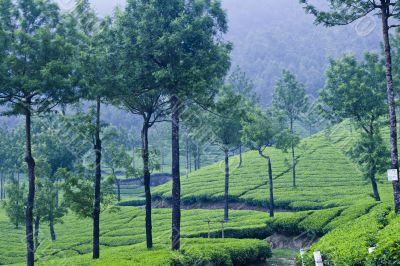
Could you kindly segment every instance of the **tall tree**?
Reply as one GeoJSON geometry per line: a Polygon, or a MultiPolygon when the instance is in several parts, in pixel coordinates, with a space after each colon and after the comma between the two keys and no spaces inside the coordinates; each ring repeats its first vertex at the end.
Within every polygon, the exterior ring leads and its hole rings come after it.
{"type": "Polygon", "coordinates": [[[180,151],[179,147],[180,115],[184,103],[188,100],[199,103],[206,106],[215,93],[215,87],[210,86],[225,75],[230,65],[229,55],[230,45],[224,42],[219,36],[227,31],[227,23],[225,14],[219,1],[211,0],[190,1],[180,0],[163,1],[151,0],[129,0],[126,9],[135,24],[131,29],[134,36],[131,40],[148,60],[149,68],[157,70],[153,72],[157,86],[154,90],[163,90],[168,97],[171,111],[172,145],[172,249],[176,250],[180,248],[181,201],[180,178],[180,151]]]}
{"type": "Polygon", "coordinates": [[[303,85],[297,81],[295,76],[290,72],[284,69],[283,73],[282,78],[277,82],[273,96],[273,105],[276,110],[283,113],[287,119],[289,124],[289,129],[292,135],[293,140],[291,145],[292,161],[292,173],[293,187],[296,188],[296,169],[295,146],[295,139],[294,122],[300,119],[300,115],[306,111],[308,103],[308,98],[306,95],[305,90],[303,85]]]}
{"type": "Polygon", "coordinates": [[[142,116],[143,122],[141,132],[141,138],[142,144],[141,153],[143,165],[143,176],[145,193],[146,203],[145,210],[146,208],[146,242],[149,249],[153,247],[152,228],[152,220],[151,216],[152,208],[152,201],[150,183],[151,179],[150,166],[149,137],[149,129],[156,123],[161,121],[166,116],[165,109],[168,105],[168,101],[157,91],[144,93],[139,96],[135,96],[136,92],[130,95],[126,95],[122,101],[125,108],[133,114],[142,116]]]}
{"type": "Polygon", "coordinates": [[[261,157],[266,159],[268,163],[269,193],[269,213],[270,217],[274,217],[274,208],[275,210],[274,202],[273,183],[272,160],[270,155],[268,155],[267,150],[274,145],[278,148],[285,150],[292,145],[292,138],[290,132],[284,130],[280,122],[271,110],[263,111],[258,109],[256,112],[248,114],[247,120],[243,121],[242,141],[252,149],[257,151],[261,157]]]}
{"type": "Polygon", "coordinates": [[[230,86],[224,86],[221,91],[215,104],[215,112],[210,113],[206,116],[206,120],[213,133],[212,140],[224,153],[225,171],[224,207],[224,220],[228,222],[229,200],[229,181],[230,175],[229,154],[233,148],[237,148],[240,144],[241,138],[240,132],[242,128],[241,121],[242,116],[241,105],[244,99],[242,96],[235,93],[230,86]]]}
{"type": "Polygon", "coordinates": [[[45,113],[49,111],[62,102],[67,103],[73,100],[74,90],[71,84],[73,46],[68,42],[63,29],[65,24],[57,6],[49,1],[20,0],[16,1],[0,1],[1,19],[0,28],[7,32],[5,38],[8,44],[3,52],[4,57],[1,63],[1,75],[0,105],[7,105],[6,115],[23,115],[25,119],[26,139],[26,155],[25,159],[28,167],[28,174],[29,179],[26,215],[27,265],[34,265],[33,220],[33,212],[35,193],[35,161],[32,155],[32,140],[31,136],[32,116],[45,113]]]}
{"type": "Polygon", "coordinates": [[[93,259],[98,259],[100,256],[100,228],[101,196],[102,163],[101,116],[102,104],[112,102],[114,90],[112,90],[116,85],[118,78],[118,66],[116,52],[113,48],[112,44],[114,39],[111,30],[112,24],[112,20],[107,17],[101,20],[97,18],[96,14],[91,8],[88,0],[76,0],[75,17],[78,22],[79,31],[81,39],[80,48],[81,53],[79,59],[80,86],[85,92],[84,97],[88,100],[94,102],[95,118],[93,122],[94,128],[94,139],[93,148],[95,156],[95,195],[93,205],[93,259]]]}
{"type": "MultiPolygon", "coordinates": [[[[234,92],[235,92],[239,94],[246,99],[248,103],[246,104],[249,109],[253,108],[254,109],[259,100],[257,96],[254,92],[253,89],[254,89],[254,85],[252,81],[247,77],[246,73],[241,70],[239,66],[236,67],[236,68],[228,78],[228,82],[232,88],[234,92]]],[[[243,163],[243,158],[242,156],[243,148],[241,143],[239,146],[239,162],[238,167],[241,167],[243,163]]]]}
{"type": "MultiPolygon", "coordinates": [[[[378,14],[381,18],[386,68],[386,75],[387,97],[389,115],[390,133],[391,155],[391,168],[398,170],[399,166],[398,159],[397,134],[397,122],[395,100],[393,85],[392,60],[391,46],[389,36],[390,29],[399,26],[391,20],[397,20],[400,14],[399,9],[400,6],[397,0],[380,0],[372,1],[368,0],[352,1],[329,0],[328,11],[319,11],[314,5],[310,4],[308,0],[299,0],[304,7],[307,13],[313,14],[316,18],[315,22],[330,27],[349,24],[372,13],[378,14]]],[[[394,204],[396,213],[400,213],[400,190],[399,181],[393,181],[394,204]]]]}
{"type": "Polygon", "coordinates": [[[164,119],[169,109],[169,100],[166,93],[158,83],[156,74],[160,69],[159,65],[153,62],[149,53],[148,49],[152,49],[153,44],[152,36],[148,36],[152,32],[141,32],[148,30],[156,30],[148,27],[152,25],[144,25],[140,24],[142,19],[147,19],[142,16],[151,11],[153,12],[156,4],[142,3],[144,1],[131,1],[126,9],[125,13],[121,16],[118,24],[120,36],[120,50],[122,81],[118,101],[123,109],[134,115],[138,115],[142,118],[141,137],[141,154],[143,165],[143,174],[146,203],[145,210],[146,245],[149,249],[153,247],[152,226],[152,201],[150,183],[151,179],[150,166],[149,135],[149,129],[156,123],[164,119]],[[141,39],[142,34],[147,37],[141,39]]]}
{"type": "Polygon", "coordinates": [[[321,101],[329,108],[324,108],[326,111],[331,113],[334,117],[342,119],[350,118],[353,122],[362,132],[360,138],[350,153],[355,160],[363,167],[365,175],[371,182],[374,197],[376,201],[380,201],[380,197],[375,176],[378,172],[382,172],[385,161],[385,149],[379,131],[387,108],[385,98],[385,72],[378,55],[366,53],[364,62],[358,63],[354,56],[346,56],[336,61],[332,60],[327,70],[327,79],[325,87],[321,92],[321,101]]]}

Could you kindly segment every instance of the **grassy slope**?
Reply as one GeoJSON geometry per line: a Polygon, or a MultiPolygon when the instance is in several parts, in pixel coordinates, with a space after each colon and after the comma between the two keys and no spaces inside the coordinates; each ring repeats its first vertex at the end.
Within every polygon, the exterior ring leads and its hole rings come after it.
{"type": "MultiPolygon", "coordinates": [[[[324,256],[330,258],[336,254],[335,247],[339,249],[359,248],[365,256],[365,245],[372,245],[371,241],[365,243],[363,232],[343,239],[337,239],[349,230],[363,230],[363,221],[367,221],[377,212],[388,214],[385,210],[391,203],[391,188],[383,178],[379,187],[384,203],[378,205],[371,199],[371,189],[369,183],[364,181],[358,167],[345,156],[345,151],[358,135],[350,133],[348,125],[344,123],[328,131],[322,132],[302,142],[301,146],[297,149],[298,159],[297,171],[298,175],[298,189],[292,189],[290,168],[288,163],[289,155],[275,149],[271,149],[275,179],[275,193],[277,205],[281,208],[306,211],[291,213],[278,213],[276,219],[269,219],[265,213],[250,211],[231,211],[231,220],[227,226],[227,237],[263,237],[273,232],[278,232],[290,235],[305,234],[319,236],[326,234],[313,248],[323,251],[324,256]],[[358,226],[347,228],[351,224],[359,221],[358,226]]],[[[122,207],[118,214],[103,214],[101,243],[105,254],[119,254],[135,247],[144,241],[144,212],[142,208],[122,207]]],[[[90,261],[89,256],[72,256],[90,253],[91,249],[90,239],[91,229],[90,220],[78,220],[72,214],[65,219],[65,224],[57,226],[58,240],[54,243],[49,242],[47,229],[43,224],[41,238],[45,240],[38,252],[39,259],[43,261],[55,257],[73,257],[72,261],[90,261]]],[[[266,207],[268,194],[266,178],[266,162],[253,152],[244,154],[244,166],[239,169],[232,167],[231,188],[231,199],[266,207]]],[[[199,201],[221,201],[223,193],[223,165],[214,164],[191,174],[189,179],[182,177],[183,200],[188,203],[199,201]]],[[[0,210],[0,263],[22,262],[24,258],[23,230],[14,230],[0,210]]],[[[207,226],[206,219],[218,220],[222,218],[222,210],[192,210],[183,212],[183,224],[182,233],[184,237],[203,237],[207,235],[207,226]]],[[[170,211],[157,208],[154,212],[154,230],[155,242],[161,253],[168,253],[164,247],[169,244],[170,230],[170,211]]],[[[376,243],[383,243],[393,229],[398,227],[398,219],[388,219],[382,227],[380,221],[370,224],[372,232],[377,235],[376,243]]],[[[170,198],[170,182],[155,189],[155,196],[166,198],[170,198]]],[[[219,235],[219,225],[213,225],[214,236],[219,235]]],[[[231,160],[233,167],[238,162],[236,157],[231,160]]],[[[126,257],[132,259],[133,254],[126,257]]]]}
{"type": "MultiPolygon", "coordinates": [[[[288,161],[290,155],[270,147],[269,153],[272,158],[273,165],[275,202],[279,208],[297,210],[320,209],[324,208],[350,205],[356,202],[370,198],[371,190],[370,184],[362,179],[362,174],[357,165],[352,162],[344,153],[354,139],[356,134],[350,135],[348,127],[344,124],[336,127],[331,132],[322,132],[310,138],[304,140],[297,149],[298,160],[297,171],[297,189],[292,189],[291,173],[288,161]]],[[[237,156],[231,159],[230,193],[232,201],[239,201],[261,206],[267,206],[268,190],[266,169],[266,161],[258,156],[256,152],[244,153],[244,165],[239,169],[235,167],[238,160],[237,156]]],[[[182,184],[183,202],[190,203],[200,201],[221,201],[223,197],[224,185],[224,166],[220,163],[203,168],[191,174],[188,179],[182,178],[182,184]]],[[[153,190],[156,196],[168,199],[171,197],[171,183],[168,183],[153,190]]],[[[384,198],[389,194],[390,186],[385,182],[379,186],[384,198]]]]}
{"type": "MultiPolygon", "coordinates": [[[[332,230],[322,237],[317,243],[312,246],[310,250],[306,255],[306,265],[314,265],[312,258],[312,252],[316,250],[321,251],[323,256],[324,262],[333,265],[400,265],[400,250],[398,241],[400,238],[400,218],[392,212],[392,189],[390,184],[386,181],[384,176],[381,176],[379,187],[380,192],[383,199],[382,203],[372,206],[364,205],[364,209],[359,205],[354,205],[342,213],[348,212],[349,221],[338,222],[332,221],[327,229],[332,230]],[[377,247],[376,251],[372,253],[367,252],[369,247],[377,247]],[[365,215],[359,215],[364,211],[365,215]],[[350,217],[357,214],[358,217],[350,217]]],[[[346,151],[350,147],[357,135],[357,134],[349,130],[349,124],[343,123],[332,130],[329,134],[329,141],[342,151],[346,151]]],[[[388,136],[388,128],[381,130],[384,137],[388,136]]]]}
{"type": "MultiPolygon", "coordinates": [[[[56,257],[72,256],[91,252],[91,221],[87,219],[85,220],[79,220],[73,215],[68,215],[65,219],[63,224],[56,226],[56,232],[58,236],[57,241],[53,243],[49,240],[48,227],[43,224],[41,230],[41,235],[42,243],[37,252],[37,257],[42,260],[46,260],[55,256],[56,257]]],[[[127,246],[145,242],[144,215],[144,210],[141,208],[129,207],[123,207],[119,212],[111,214],[107,213],[102,214],[101,229],[101,244],[103,249],[127,246]]],[[[4,211],[0,209],[0,264],[5,264],[19,262],[23,262],[25,258],[24,231],[23,229],[16,230],[8,221],[4,215],[4,211]]],[[[207,219],[219,221],[223,215],[223,211],[191,210],[183,212],[182,223],[182,233],[183,237],[206,236],[208,231],[206,221],[207,219]]],[[[237,231],[241,231],[244,229],[252,231],[256,233],[265,230],[268,217],[265,213],[250,211],[233,211],[231,215],[231,220],[226,227],[226,233],[227,237],[237,235],[237,231]]],[[[166,209],[155,209],[153,212],[153,227],[155,243],[161,245],[170,243],[170,221],[171,219],[170,210],[166,209]]],[[[219,235],[220,225],[214,224],[211,228],[215,235],[219,235]]]]}

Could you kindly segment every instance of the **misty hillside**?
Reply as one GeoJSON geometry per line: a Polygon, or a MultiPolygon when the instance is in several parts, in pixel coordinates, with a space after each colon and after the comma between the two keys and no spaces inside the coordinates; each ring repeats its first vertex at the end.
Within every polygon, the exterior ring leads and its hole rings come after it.
{"type": "MultiPolygon", "coordinates": [[[[232,67],[240,66],[254,82],[256,90],[260,97],[262,104],[268,104],[271,100],[274,84],[281,74],[282,70],[287,68],[294,72],[302,82],[306,84],[306,89],[309,94],[316,96],[318,90],[323,86],[325,78],[324,71],[330,57],[337,57],[345,53],[361,54],[366,50],[380,50],[380,29],[373,19],[368,19],[345,27],[327,28],[313,25],[313,17],[304,13],[297,0],[268,1],[264,0],[223,0],[223,6],[228,11],[229,29],[227,39],[233,43],[234,47],[232,54],[232,67]]],[[[116,6],[123,6],[126,0],[91,0],[100,15],[111,14],[116,6]]],[[[63,0],[57,0],[61,8],[67,10],[73,8],[73,1],[63,0]]],[[[12,125],[16,119],[2,117],[1,121],[12,125]]],[[[111,122],[116,122],[110,117],[111,122]]]]}
{"type": "Polygon", "coordinates": [[[313,25],[313,17],[304,13],[302,7],[298,4],[298,0],[286,0],[276,1],[254,0],[241,1],[237,0],[225,0],[224,5],[228,12],[230,31],[227,38],[233,42],[235,48],[233,52],[233,64],[241,66],[253,80],[263,103],[268,103],[275,83],[281,73],[282,69],[288,68],[296,74],[300,80],[306,84],[308,93],[315,94],[322,86],[324,82],[324,71],[330,57],[337,57],[345,53],[361,54],[366,50],[377,50],[380,46],[380,33],[379,24],[373,28],[368,24],[371,20],[365,20],[346,27],[326,28],[313,25]]]}
{"type": "MultiPolygon", "coordinates": [[[[234,45],[232,67],[239,65],[253,80],[259,95],[263,104],[269,103],[274,84],[283,69],[287,68],[293,71],[301,81],[306,84],[307,92],[314,95],[322,86],[324,82],[324,71],[330,57],[337,57],[345,53],[361,54],[366,50],[380,50],[380,31],[379,24],[376,24],[374,19],[368,18],[345,27],[327,28],[313,25],[313,16],[305,14],[297,0],[282,0],[278,1],[256,0],[223,0],[223,6],[227,10],[230,30],[227,37],[234,45]]],[[[113,2],[117,5],[123,5],[124,0],[105,1],[101,0],[92,0],[101,15],[112,13],[109,2],[113,2]]]]}

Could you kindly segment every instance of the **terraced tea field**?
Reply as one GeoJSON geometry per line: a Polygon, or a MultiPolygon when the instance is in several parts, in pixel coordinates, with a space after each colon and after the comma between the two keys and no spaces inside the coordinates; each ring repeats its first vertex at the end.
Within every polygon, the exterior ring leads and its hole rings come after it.
{"type": "MultiPolygon", "coordinates": [[[[271,147],[276,204],[283,212],[278,212],[275,218],[269,218],[266,212],[246,210],[230,210],[230,221],[224,226],[225,237],[234,239],[218,240],[222,234],[220,225],[216,223],[212,224],[211,233],[212,240],[205,239],[208,234],[207,220],[220,221],[223,216],[223,210],[198,209],[184,210],[182,220],[183,253],[169,252],[171,209],[153,209],[153,232],[155,247],[152,251],[145,251],[144,209],[140,207],[119,207],[119,211],[113,213],[103,212],[101,224],[101,245],[104,258],[96,262],[91,262],[91,220],[80,220],[71,213],[65,218],[64,223],[56,226],[57,241],[51,243],[46,225],[42,225],[40,234],[41,244],[37,251],[38,265],[93,265],[149,265],[181,264],[189,265],[195,261],[202,261],[216,265],[221,257],[234,264],[238,253],[245,263],[269,256],[270,249],[266,241],[240,239],[263,239],[272,235],[282,235],[299,239],[304,238],[310,240],[310,244],[319,239],[305,255],[306,265],[313,265],[312,251],[317,250],[321,251],[325,260],[333,265],[361,265],[381,259],[373,256],[386,252],[387,248],[397,251],[400,221],[391,210],[391,188],[382,175],[379,179],[379,188],[382,198],[382,203],[378,203],[373,200],[369,183],[363,179],[361,171],[346,155],[346,150],[357,135],[350,132],[348,124],[344,123],[328,131],[322,132],[302,141],[298,149],[297,188],[292,188],[290,168],[288,163],[289,155],[271,147]],[[369,246],[376,246],[376,253],[368,254],[369,246]],[[254,256],[244,255],[249,248],[254,256]],[[226,253],[228,246],[236,247],[226,253]]],[[[232,159],[231,202],[244,203],[243,207],[266,206],[268,196],[266,172],[266,162],[254,152],[244,153],[244,165],[240,168],[236,168],[237,158],[232,159]]],[[[191,174],[188,179],[182,177],[183,201],[188,205],[201,202],[210,205],[222,201],[224,177],[222,164],[216,164],[204,168],[191,174]]],[[[0,264],[24,263],[25,258],[24,229],[14,229],[5,216],[4,211],[0,210],[0,264]]],[[[154,195],[159,199],[170,200],[170,183],[153,188],[154,195]]],[[[125,203],[143,204],[142,198],[129,197],[125,203]]],[[[279,249],[272,253],[279,257],[279,249]]],[[[281,252],[294,254],[294,250],[281,252]]]]}

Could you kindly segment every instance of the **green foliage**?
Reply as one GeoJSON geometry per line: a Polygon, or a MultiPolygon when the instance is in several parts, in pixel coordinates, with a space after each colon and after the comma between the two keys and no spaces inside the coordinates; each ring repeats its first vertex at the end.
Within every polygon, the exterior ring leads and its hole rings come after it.
{"type": "Polygon", "coordinates": [[[268,226],[270,226],[271,227],[273,232],[278,232],[285,235],[291,236],[298,235],[302,233],[303,233],[299,228],[298,224],[302,221],[308,216],[314,212],[309,211],[308,212],[286,213],[281,213],[277,214],[278,216],[273,220],[268,222],[268,226]]]}
{"type": "MultiPolygon", "coordinates": [[[[129,0],[121,21],[126,32],[124,42],[130,47],[126,51],[128,58],[133,58],[140,65],[145,64],[140,73],[145,73],[149,70],[152,74],[152,79],[156,86],[146,87],[149,89],[164,90],[167,95],[176,95],[183,100],[187,98],[198,103],[208,103],[211,95],[215,95],[215,86],[209,86],[217,83],[226,73],[230,65],[229,58],[230,45],[215,37],[219,34],[227,32],[227,23],[225,14],[219,1],[192,1],[188,2],[177,0],[164,2],[135,0],[129,0]]],[[[125,68],[135,69],[137,65],[129,63],[125,68]]]]}
{"type": "Polygon", "coordinates": [[[6,192],[8,195],[8,199],[5,201],[3,203],[5,210],[10,221],[18,229],[21,223],[22,225],[25,218],[25,209],[26,193],[26,189],[24,184],[20,184],[18,180],[11,180],[6,188],[6,192]]]}
{"type": "Polygon", "coordinates": [[[25,115],[28,111],[42,113],[51,110],[55,105],[72,101],[76,95],[76,89],[72,87],[73,67],[73,57],[75,53],[74,46],[70,41],[66,27],[66,22],[61,15],[57,5],[46,0],[40,2],[21,0],[17,1],[1,1],[2,11],[1,27],[3,31],[5,40],[5,47],[0,69],[2,70],[1,77],[0,105],[7,105],[6,115],[25,115]]]}
{"type": "MultiPolygon", "coordinates": [[[[349,24],[354,21],[365,16],[370,13],[375,9],[378,9],[379,7],[376,3],[366,0],[359,1],[355,2],[349,1],[334,0],[328,1],[328,11],[319,11],[314,5],[309,3],[311,1],[305,0],[300,0],[300,3],[303,4],[305,10],[316,17],[316,24],[322,24],[326,26],[331,26],[344,25],[349,24]]],[[[394,5],[394,13],[398,12],[397,11],[398,7],[394,1],[389,0],[390,4],[394,5]]]]}
{"type": "Polygon", "coordinates": [[[345,56],[340,59],[331,61],[326,73],[327,77],[326,85],[321,93],[321,99],[328,107],[327,111],[342,119],[351,118],[358,126],[366,131],[370,130],[371,121],[374,128],[379,124],[379,118],[387,113],[385,79],[385,72],[378,55],[374,54],[366,53],[364,61],[359,63],[354,56],[345,56]]]}
{"type": "Polygon", "coordinates": [[[294,75],[289,70],[284,70],[281,79],[279,79],[275,87],[272,104],[276,110],[283,113],[284,115],[291,123],[299,118],[301,114],[305,112],[308,105],[308,98],[305,91],[303,84],[299,83],[294,75]]]}
{"type": "Polygon", "coordinates": [[[386,242],[379,242],[379,237],[384,228],[389,224],[388,215],[390,211],[389,207],[381,204],[373,208],[369,213],[358,218],[351,223],[345,223],[328,233],[315,244],[311,248],[306,257],[307,265],[313,265],[312,256],[312,251],[316,250],[321,251],[325,263],[329,265],[365,265],[368,257],[368,247],[380,246],[386,242]]]}
{"type": "MultiPolygon", "coordinates": [[[[92,217],[93,213],[94,189],[93,185],[94,179],[94,175],[90,170],[82,166],[81,165],[75,174],[64,169],[60,169],[56,174],[59,178],[64,180],[63,189],[64,193],[63,196],[68,207],[79,216],[82,218],[92,217]]],[[[101,200],[102,209],[105,210],[113,203],[115,198],[113,186],[113,179],[106,179],[102,181],[101,200]]],[[[109,209],[114,211],[114,208],[109,209]]]]}
{"type": "Polygon", "coordinates": [[[365,179],[370,179],[373,186],[375,197],[379,201],[379,194],[376,188],[375,178],[376,174],[381,173],[387,168],[389,156],[389,152],[383,141],[379,130],[382,125],[383,120],[381,119],[387,112],[385,81],[385,72],[378,55],[367,53],[363,62],[359,63],[354,56],[346,56],[336,61],[332,60],[327,70],[327,81],[325,86],[321,93],[321,101],[328,106],[324,109],[334,118],[345,119],[349,118],[362,132],[359,138],[349,152],[350,157],[362,167],[364,173],[365,179]]]}
{"type": "MultiPolygon", "coordinates": [[[[63,198],[59,199],[59,192],[63,183],[63,180],[60,175],[56,175],[56,171],[54,174],[51,165],[46,161],[41,158],[37,162],[36,166],[37,166],[36,176],[37,178],[36,182],[35,205],[34,211],[35,217],[37,217],[41,220],[53,225],[57,223],[62,223],[63,216],[67,213],[67,209],[66,204],[63,198]]],[[[57,171],[61,169],[62,168],[57,168],[57,171]]]]}
{"type": "Polygon", "coordinates": [[[275,142],[275,138],[279,131],[278,125],[271,114],[267,112],[263,112],[260,110],[256,110],[256,112],[248,114],[247,121],[243,121],[242,140],[245,144],[249,146],[253,149],[259,151],[263,151],[266,147],[270,146],[275,142]]]}
{"type": "Polygon", "coordinates": [[[380,134],[378,130],[373,136],[364,133],[360,134],[360,137],[356,144],[349,152],[350,157],[362,167],[364,173],[365,179],[368,179],[372,174],[383,173],[385,172],[390,162],[390,155],[389,151],[380,134]]]}
{"type": "Polygon", "coordinates": [[[230,239],[219,240],[215,239],[208,241],[205,239],[194,239],[189,242],[193,246],[185,246],[182,251],[183,256],[179,256],[171,260],[171,265],[245,265],[251,263],[261,262],[272,255],[270,246],[266,242],[254,240],[241,240],[241,241],[230,239]]]}
{"type": "Polygon", "coordinates": [[[254,89],[254,85],[252,81],[247,76],[245,72],[243,72],[239,66],[237,66],[232,73],[228,78],[228,82],[229,86],[231,86],[233,91],[238,94],[242,95],[244,97],[254,106],[258,103],[259,100],[257,95],[255,94],[254,89]]]}
{"type": "Polygon", "coordinates": [[[210,113],[206,115],[205,120],[207,124],[208,124],[213,135],[212,134],[214,144],[218,145],[223,151],[228,151],[233,148],[240,144],[241,119],[244,114],[244,112],[241,107],[244,101],[243,97],[241,95],[234,92],[230,86],[224,86],[218,96],[217,100],[215,104],[215,109],[216,113],[210,113]]]}

